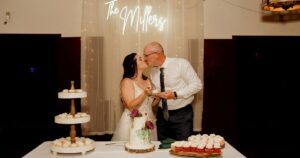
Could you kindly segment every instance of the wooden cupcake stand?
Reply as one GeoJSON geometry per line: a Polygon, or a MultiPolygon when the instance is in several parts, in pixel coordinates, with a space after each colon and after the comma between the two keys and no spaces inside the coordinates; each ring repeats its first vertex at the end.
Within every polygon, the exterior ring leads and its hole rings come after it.
{"type": "Polygon", "coordinates": [[[80,153],[83,155],[88,151],[92,151],[95,147],[95,143],[92,139],[88,138],[80,137],[76,137],[76,134],[75,125],[78,124],[86,123],[90,121],[90,115],[83,113],[80,112],[76,113],[75,106],[75,99],[85,98],[88,94],[86,92],[81,90],[82,89],[75,89],[74,85],[74,81],[71,81],[71,85],[70,89],[66,89],[61,92],[58,93],[58,98],[61,99],[70,99],[71,103],[70,108],[70,113],[63,113],[56,116],[55,117],[55,123],[59,124],[63,124],[70,125],[70,136],[65,138],[60,138],[55,140],[51,143],[50,148],[53,154],[55,155],[58,153],[80,153]]]}

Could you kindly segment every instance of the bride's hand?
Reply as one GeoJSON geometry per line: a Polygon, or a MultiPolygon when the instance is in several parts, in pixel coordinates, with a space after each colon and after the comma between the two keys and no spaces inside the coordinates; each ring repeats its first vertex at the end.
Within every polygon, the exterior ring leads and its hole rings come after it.
{"type": "Polygon", "coordinates": [[[152,95],[153,100],[152,105],[153,106],[157,106],[161,99],[161,98],[155,95],[152,95]]]}
{"type": "Polygon", "coordinates": [[[152,93],[152,88],[150,87],[146,87],[148,88],[144,89],[144,93],[148,96],[150,96],[152,93]]]}
{"type": "Polygon", "coordinates": [[[161,98],[157,96],[153,95],[152,94],[152,98],[155,100],[160,100],[161,98]]]}

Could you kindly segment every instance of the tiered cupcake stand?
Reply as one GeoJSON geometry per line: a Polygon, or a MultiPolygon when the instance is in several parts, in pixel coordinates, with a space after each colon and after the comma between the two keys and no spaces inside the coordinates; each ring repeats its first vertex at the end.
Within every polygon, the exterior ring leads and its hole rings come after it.
{"type": "Polygon", "coordinates": [[[83,155],[88,151],[92,151],[95,147],[95,143],[92,139],[83,137],[76,137],[76,134],[75,125],[78,124],[86,123],[90,121],[90,115],[85,113],[80,112],[76,113],[75,106],[75,99],[85,98],[88,94],[86,92],[80,89],[75,89],[74,85],[74,81],[71,81],[71,88],[69,89],[65,89],[61,92],[58,93],[58,98],[61,99],[70,99],[71,103],[70,108],[70,113],[63,113],[56,116],[55,117],[55,123],[60,124],[70,125],[70,136],[65,138],[63,137],[55,140],[51,143],[50,148],[53,154],[55,155],[58,153],[80,153],[83,155]]]}

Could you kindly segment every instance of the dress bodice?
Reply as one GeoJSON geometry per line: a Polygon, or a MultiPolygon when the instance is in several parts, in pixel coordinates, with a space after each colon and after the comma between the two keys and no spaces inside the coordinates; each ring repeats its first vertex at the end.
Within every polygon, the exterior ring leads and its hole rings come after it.
{"type": "MultiPolygon", "coordinates": [[[[145,112],[147,113],[152,110],[152,106],[151,106],[153,99],[152,97],[146,96],[146,97],[139,107],[139,111],[142,113],[146,113],[145,112]]],[[[144,90],[140,87],[134,82],[133,83],[135,91],[135,98],[136,98],[143,93],[144,90]]]]}

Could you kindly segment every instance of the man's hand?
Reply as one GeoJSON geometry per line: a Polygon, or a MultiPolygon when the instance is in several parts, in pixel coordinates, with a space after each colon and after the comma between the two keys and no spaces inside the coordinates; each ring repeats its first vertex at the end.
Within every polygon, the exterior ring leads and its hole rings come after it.
{"type": "Polygon", "coordinates": [[[173,92],[169,90],[165,92],[163,92],[157,93],[156,96],[157,96],[164,99],[176,99],[174,95],[174,92],[173,92]]]}

